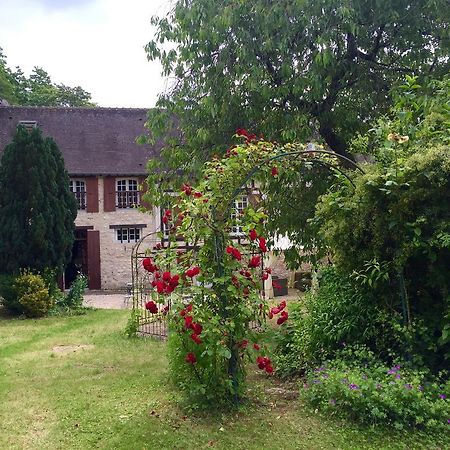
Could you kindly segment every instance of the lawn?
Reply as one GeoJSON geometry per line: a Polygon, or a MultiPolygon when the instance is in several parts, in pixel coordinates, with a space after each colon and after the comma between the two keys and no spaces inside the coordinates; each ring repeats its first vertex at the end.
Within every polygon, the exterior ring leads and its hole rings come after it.
{"type": "Polygon", "coordinates": [[[96,310],[82,316],[49,318],[37,320],[15,320],[0,318],[0,449],[200,449],[205,448],[228,449],[417,449],[450,448],[449,435],[434,436],[416,432],[396,432],[379,428],[366,428],[314,413],[294,397],[295,386],[281,384],[277,379],[250,372],[251,382],[250,402],[237,413],[218,415],[203,415],[190,413],[182,409],[175,390],[167,380],[166,343],[147,339],[128,339],[122,334],[128,317],[128,311],[96,310]]]}

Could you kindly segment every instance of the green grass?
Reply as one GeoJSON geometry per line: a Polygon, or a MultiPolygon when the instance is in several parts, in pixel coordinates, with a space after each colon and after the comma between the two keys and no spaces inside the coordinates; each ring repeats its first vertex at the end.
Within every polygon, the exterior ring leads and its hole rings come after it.
{"type": "Polygon", "coordinates": [[[205,448],[228,449],[427,449],[450,448],[449,436],[435,436],[414,432],[398,432],[377,428],[367,428],[325,417],[310,411],[297,399],[289,399],[272,388],[281,387],[276,378],[269,379],[257,373],[250,373],[251,381],[250,401],[240,412],[216,416],[190,414],[180,408],[175,390],[167,380],[166,343],[147,339],[127,339],[122,333],[128,317],[128,311],[99,311],[80,316],[27,320],[0,319],[0,449],[201,449],[205,448]],[[63,353],[56,351],[55,346],[88,345],[85,349],[63,353]]]}

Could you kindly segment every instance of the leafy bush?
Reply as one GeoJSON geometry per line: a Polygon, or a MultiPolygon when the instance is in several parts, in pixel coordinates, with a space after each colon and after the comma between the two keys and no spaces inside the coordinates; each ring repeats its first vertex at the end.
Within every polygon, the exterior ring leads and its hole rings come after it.
{"type": "Polygon", "coordinates": [[[377,361],[370,352],[365,352],[367,357],[365,361],[347,353],[354,362],[350,362],[338,358],[319,367],[310,372],[301,391],[301,396],[314,407],[326,413],[353,419],[368,424],[384,424],[391,425],[399,429],[413,427],[443,430],[450,428],[450,382],[430,377],[427,372],[405,368],[399,363],[389,366],[377,361]]]}
{"type": "Polygon", "coordinates": [[[53,305],[53,301],[49,294],[48,289],[42,277],[38,275],[27,272],[24,272],[16,278],[14,282],[14,289],[16,292],[18,301],[21,306],[23,313],[28,317],[40,317],[45,316],[53,305]]]}
{"type": "Polygon", "coordinates": [[[318,288],[313,292],[307,293],[299,307],[290,307],[290,320],[286,329],[279,334],[276,364],[278,373],[285,375],[300,374],[309,367],[326,358],[330,357],[342,348],[344,344],[364,343],[383,357],[388,357],[391,352],[397,353],[403,346],[403,332],[400,315],[388,315],[378,306],[369,289],[356,283],[354,279],[340,272],[334,267],[326,267],[319,272],[318,288]]]}
{"type": "Polygon", "coordinates": [[[84,275],[80,274],[74,280],[68,293],[61,292],[59,289],[54,291],[54,297],[55,303],[54,308],[50,311],[51,315],[77,315],[83,313],[84,309],[82,305],[83,303],[83,296],[87,286],[87,279],[84,275]]]}
{"type": "Polygon", "coordinates": [[[400,87],[401,94],[397,95],[390,116],[377,121],[369,133],[355,141],[353,148],[359,152],[372,154],[375,163],[365,166],[365,174],[353,174],[354,189],[340,183],[321,198],[313,221],[339,270],[354,278],[358,283],[370,286],[375,303],[386,315],[401,313],[407,328],[405,338],[412,356],[437,372],[444,367],[450,356],[450,218],[448,206],[450,202],[450,152],[448,146],[450,139],[449,125],[450,121],[450,76],[440,81],[432,81],[422,88],[415,77],[407,77],[406,84],[400,87]]]}
{"type": "Polygon", "coordinates": [[[73,282],[67,295],[65,299],[65,305],[70,308],[78,308],[82,307],[84,293],[87,288],[88,284],[87,277],[79,273],[73,282]]]}
{"type": "Polygon", "coordinates": [[[23,310],[18,300],[17,292],[15,288],[14,283],[16,277],[14,275],[10,275],[2,274],[0,277],[0,301],[3,306],[11,313],[16,314],[22,314],[23,310]]]}

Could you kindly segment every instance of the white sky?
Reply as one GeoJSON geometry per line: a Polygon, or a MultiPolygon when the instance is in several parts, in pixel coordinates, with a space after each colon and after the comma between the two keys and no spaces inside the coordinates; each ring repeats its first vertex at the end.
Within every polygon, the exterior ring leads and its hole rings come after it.
{"type": "Polygon", "coordinates": [[[62,83],[71,86],[80,86],[92,94],[92,100],[101,106],[116,107],[150,107],[154,105],[158,93],[164,89],[166,83],[161,76],[159,62],[147,62],[144,46],[153,36],[155,30],[150,25],[151,15],[165,15],[170,5],[170,0],[0,0],[0,45],[7,57],[8,67],[20,66],[27,75],[36,65],[44,68],[55,83],[62,83]]]}

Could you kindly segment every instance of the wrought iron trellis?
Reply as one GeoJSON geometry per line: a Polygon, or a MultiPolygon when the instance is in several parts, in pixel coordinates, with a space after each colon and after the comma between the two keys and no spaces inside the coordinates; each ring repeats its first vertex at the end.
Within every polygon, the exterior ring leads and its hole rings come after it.
{"type": "Polygon", "coordinates": [[[132,285],[131,292],[133,313],[135,318],[139,335],[156,337],[162,339],[166,338],[168,333],[166,315],[171,306],[171,296],[164,296],[166,303],[157,303],[159,312],[156,314],[151,314],[145,307],[146,303],[151,300],[153,288],[151,284],[152,279],[151,275],[143,267],[142,261],[148,257],[152,258],[161,250],[169,246],[175,246],[180,250],[186,250],[194,248],[183,241],[176,240],[172,241],[165,238],[164,233],[159,230],[145,235],[133,247],[131,258],[132,272],[132,285]]]}

